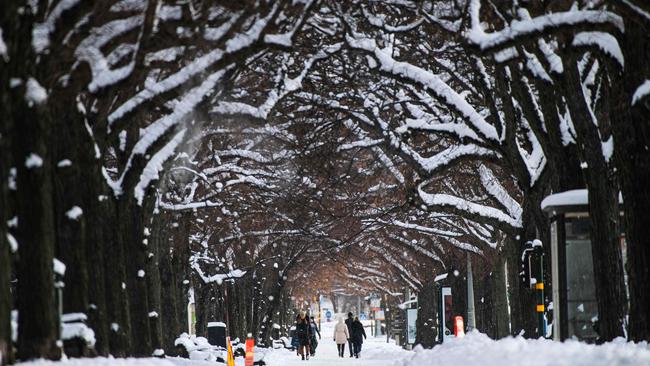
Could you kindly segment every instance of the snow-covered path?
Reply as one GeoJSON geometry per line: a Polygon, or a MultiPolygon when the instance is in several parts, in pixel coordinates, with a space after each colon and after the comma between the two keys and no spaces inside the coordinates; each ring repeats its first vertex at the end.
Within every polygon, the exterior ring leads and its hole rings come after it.
{"type": "Polygon", "coordinates": [[[366,328],[368,338],[364,341],[361,354],[359,359],[353,358],[349,358],[349,351],[346,344],[345,358],[339,358],[337,352],[337,348],[332,338],[334,323],[323,323],[321,331],[322,338],[319,343],[315,356],[306,361],[302,361],[300,357],[296,355],[295,351],[281,350],[276,350],[268,355],[265,359],[268,366],[296,366],[300,365],[321,366],[390,366],[401,360],[410,353],[391,343],[386,343],[386,336],[374,338],[370,336],[370,330],[366,328]]]}

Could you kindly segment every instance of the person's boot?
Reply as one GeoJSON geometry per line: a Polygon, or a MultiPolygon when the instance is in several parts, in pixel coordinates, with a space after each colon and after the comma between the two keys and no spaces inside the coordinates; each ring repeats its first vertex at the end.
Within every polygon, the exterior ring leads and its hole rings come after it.
{"type": "Polygon", "coordinates": [[[302,356],[302,360],[305,360],[305,355],[300,355],[302,356]]]}

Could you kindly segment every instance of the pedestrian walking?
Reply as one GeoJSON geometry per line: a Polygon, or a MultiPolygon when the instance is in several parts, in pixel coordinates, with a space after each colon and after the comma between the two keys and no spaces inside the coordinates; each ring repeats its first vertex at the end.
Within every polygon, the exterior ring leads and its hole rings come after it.
{"type": "Polygon", "coordinates": [[[334,329],[334,342],[336,343],[339,357],[344,357],[345,344],[349,342],[350,336],[347,325],[343,322],[343,318],[339,317],[334,329]]]}
{"type": "Polygon", "coordinates": [[[352,328],[351,337],[354,349],[354,356],[359,359],[359,354],[361,351],[361,347],[364,339],[367,338],[363,325],[360,321],[358,317],[355,317],[351,327],[352,328]]]}
{"type": "MultiPolygon", "coordinates": [[[[299,354],[300,342],[298,336],[297,338],[296,329],[296,325],[294,325],[291,329],[291,334],[290,332],[291,338],[291,345],[296,352],[297,356],[301,355],[299,354]]],[[[296,324],[297,324],[300,318],[300,314],[297,314],[295,320],[296,324]]]]}
{"type": "Polygon", "coordinates": [[[305,313],[301,312],[297,318],[296,325],[295,336],[298,340],[298,354],[302,356],[302,360],[308,360],[310,353],[309,349],[310,347],[310,337],[311,331],[309,321],[305,313]]]}
{"type": "MultiPolygon", "coordinates": [[[[349,311],[348,316],[348,317],[345,321],[348,330],[348,334],[351,335],[352,333],[352,324],[354,320],[353,317],[353,313],[349,311]]],[[[350,352],[350,356],[348,357],[352,358],[354,356],[353,351],[353,345],[351,337],[348,340],[348,344],[350,352]]]]}
{"type": "Polygon", "coordinates": [[[311,339],[310,348],[310,352],[311,356],[315,356],[315,351],[318,345],[318,340],[319,339],[321,339],[321,335],[317,325],[314,318],[313,315],[310,319],[310,324],[311,334],[310,341],[311,339]],[[318,335],[318,339],[315,337],[318,335]]]}

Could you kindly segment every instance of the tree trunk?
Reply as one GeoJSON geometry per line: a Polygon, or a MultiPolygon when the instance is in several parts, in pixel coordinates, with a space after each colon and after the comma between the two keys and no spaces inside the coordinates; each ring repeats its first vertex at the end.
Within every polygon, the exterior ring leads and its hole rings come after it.
{"type": "MultiPolygon", "coordinates": [[[[15,145],[15,157],[17,172],[17,215],[18,219],[17,238],[19,244],[19,259],[17,267],[18,286],[17,293],[19,317],[18,356],[21,360],[40,358],[58,359],[62,351],[55,345],[59,335],[59,321],[56,310],[55,301],[53,264],[55,241],[51,175],[52,165],[46,143],[50,140],[50,122],[47,117],[48,113],[43,105],[35,105],[30,108],[25,106],[14,114],[16,124],[15,145]]],[[[24,86],[20,86],[16,94],[24,95],[24,86]]]]}
{"type": "MultiPolygon", "coordinates": [[[[129,296],[127,296],[126,285],[126,263],[124,245],[123,241],[119,240],[116,230],[112,230],[108,229],[103,231],[104,239],[104,243],[112,243],[103,247],[105,264],[105,281],[106,299],[107,319],[110,324],[109,341],[110,353],[117,357],[124,357],[130,354],[131,325],[130,316],[129,296]]],[[[118,226],[118,218],[116,212],[116,201],[111,198],[106,201],[106,212],[103,225],[108,228],[114,227],[118,226]]]]}
{"type": "Polygon", "coordinates": [[[591,236],[594,276],[599,317],[598,324],[599,341],[608,341],[624,334],[624,321],[627,305],[619,237],[619,227],[618,190],[602,151],[602,143],[597,128],[594,124],[583,94],[580,76],[575,60],[570,60],[565,66],[565,93],[578,139],[582,158],[589,166],[584,170],[588,189],[589,210],[591,225],[591,236]]]}
{"type": "MultiPolygon", "coordinates": [[[[189,263],[190,254],[189,229],[191,223],[189,218],[191,214],[183,214],[180,218],[181,222],[174,234],[173,248],[171,262],[177,294],[177,301],[174,305],[176,306],[179,322],[185,330],[185,325],[188,318],[188,305],[190,284],[193,284],[194,292],[195,296],[198,295],[198,289],[202,282],[199,278],[193,278],[189,263]]],[[[195,304],[195,309],[199,307],[198,300],[195,304]]]]}
{"type": "Polygon", "coordinates": [[[506,271],[505,267],[506,259],[504,255],[497,254],[496,262],[492,274],[490,277],[492,296],[494,302],[492,305],[495,321],[494,337],[498,339],[506,337],[510,334],[510,319],[508,307],[508,290],[506,284],[506,271]]]}
{"type": "Polygon", "coordinates": [[[84,125],[83,117],[76,108],[69,107],[76,104],[73,96],[70,90],[56,90],[58,99],[53,109],[52,131],[57,131],[57,136],[48,141],[51,150],[54,202],[53,208],[55,216],[56,248],[56,257],[66,265],[66,271],[63,301],[63,313],[87,313],[88,307],[88,274],[86,264],[86,245],[85,226],[86,216],[84,212],[86,206],[83,202],[83,191],[89,187],[80,184],[82,175],[81,170],[86,167],[82,166],[82,155],[87,154],[83,147],[89,137],[84,125]]]}
{"type": "MultiPolygon", "coordinates": [[[[263,318],[260,323],[260,335],[259,340],[263,342],[267,345],[271,345],[271,338],[276,311],[278,312],[281,301],[282,293],[284,290],[285,281],[282,276],[278,276],[277,281],[271,281],[274,285],[274,291],[268,294],[273,297],[266,306],[266,311],[263,318]]],[[[252,331],[256,331],[254,328],[252,331]]]]}
{"type": "MultiPolygon", "coordinates": [[[[537,326],[535,316],[535,308],[536,302],[534,294],[529,288],[528,284],[524,283],[523,279],[520,274],[522,267],[521,258],[522,248],[519,240],[508,239],[506,243],[505,253],[506,257],[508,293],[511,315],[511,335],[522,335],[525,337],[535,337],[537,326]]],[[[519,236],[523,238],[528,236],[522,232],[519,236]]],[[[531,238],[535,238],[533,233],[531,238]]]]}
{"type": "Polygon", "coordinates": [[[432,280],[424,283],[424,284],[418,295],[418,313],[416,325],[416,344],[419,344],[426,348],[431,348],[436,344],[437,336],[437,312],[438,306],[437,297],[437,288],[432,280]]]}
{"type": "Polygon", "coordinates": [[[149,323],[149,306],[146,273],[146,254],[147,247],[143,244],[144,234],[144,219],[143,208],[135,204],[133,197],[121,197],[118,201],[118,211],[119,229],[118,236],[125,247],[126,271],[126,283],[129,300],[129,307],[131,326],[131,337],[130,342],[132,346],[131,355],[136,356],[150,356],[152,351],[151,340],[151,333],[149,323]]]}
{"type": "MultiPolygon", "coordinates": [[[[2,83],[0,87],[0,115],[4,116],[4,120],[0,124],[0,366],[13,362],[11,332],[11,321],[12,299],[10,287],[11,267],[11,253],[8,238],[9,233],[7,223],[10,217],[9,189],[8,185],[11,165],[11,148],[9,136],[13,136],[12,124],[10,90],[8,82],[9,78],[9,69],[2,58],[0,58],[0,79],[2,83]]],[[[4,26],[4,18],[2,23],[4,26]]]]}
{"type": "MultiPolygon", "coordinates": [[[[10,280],[11,266],[9,244],[7,240],[6,215],[5,216],[7,198],[5,186],[6,178],[5,174],[0,174],[2,181],[0,188],[0,365],[4,365],[13,361],[12,350],[11,331],[11,303],[10,280]]],[[[4,151],[0,145],[0,159],[4,160],[4,151]]],[[[0,170],[4,172],[5,165],[0,161],[0,170]]]]}
{"type": "Polygon", "coordinates": [[[626,64],[623,78],[612,77],[612,115],[615,155],[615,161],[620,181],[624,204],[625,233],[627,246],[627,265],[630,306],[629,317],[629,339],[636,341],[650,341],[650,250],[650,216],[647,211],[650,206],[650,154],[647,147],[650,140],[650,97],[629,106],[636,89],[650,76],[650,41],[648,37],[650,26],[646,20],[628,14],[625,18],[626,31],[621,45],[625,56],[626,64]]]}
{"type": "MultiPolygon", "coordinates": [[[[151,334],[151,345],[154,350],[163,349],[164,345],[163,338],[163,325],[161,295],[161,277],[160,270],[161,266],[160,253],[160,248],[163,246],[164,236],[163,220],[160,214],[154,214],[150,222],[149,233],[149,237],[144,236],[147,241],[148,252],[147,257],[146,281],[149,297],[149,319],[151,334]]],[[[168,325],[173,326],[173,324],[168,325]]]]}
{"type": "MultiPolygon", "coordinates": [[[[84,215],[86,219],[86,258],[88,264],[92,266],[92,270],[88,271],[88,294],[90,305],[88,315],[88,324],[94,330],[96,339],[95,350],[99,355],[106,356],[110,353],[109,319],[108,318],[109,310],[106,298],[104,249],[110,247],[114,254],[113,243],[105,241],[104,227],[106,223],[104,219],[109,211],[109,200],[107,194],[103,189],[105,186],[94,155],[86,155],[85,160],[94,160],[83,163],[85,167],[82,171],[85,177],[82,181],[91,182],[84,190],[84,215]]],[[[114,274],[115,267],[111,267],[112,280],[120,284],[120,278],[114,274]]]]}
{"type": "MultiPolygon", "coordinates": [[[[160,234],[160,246],[159,251],[161,299],[161,320],[165,323],[162,330],[163,340],[163,346],[166,354],[175,356],[175,348],[174,341],[183,331],[177,309],[177,305],[179,301],[178,290],[176,284],[176,273],[174,273],[172,266],[172,254],[170,251],[170,238],[167,237],[169,230],[163,230],[160,234]]],[[[167,216],[162,214],[161,220],[167,216]]]]}

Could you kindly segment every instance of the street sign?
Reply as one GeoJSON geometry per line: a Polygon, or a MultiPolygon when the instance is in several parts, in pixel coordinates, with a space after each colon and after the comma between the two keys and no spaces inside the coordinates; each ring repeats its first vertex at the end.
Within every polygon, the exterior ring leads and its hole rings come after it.
{"type": "Polygon", "coordinates": [[[449,339],[452,334],[453,325],[452,312],[452,294],[451,287],[444,286],[440,289],[439,312],[439,339],[444,343],[445,340],[449,339]]]}
{"type": "Polygon", "coordinates": [[[365,312],[361,312],[359,315],[359,319],[362,320],[366,320],[367,316],[366,316],[365,312]]]}
{"type": "Polygon", "coordinates": [[[329,310],[327,310],[325,314],[326,317],[328,321],[330,321],[332,316],[332,312],[329,310]]]}
{"type": "Polygon", "coordinates": [[[417,332],[416,331],[417,309],[407,309],[407,343],[410,344],[415,344],[417,332]]]}
{"type": "Polygon", "coordinates": [[[385,315],[383,310],[377,310],[379,311],[375,311],[375,320],[385,320],[385,315]]]}

